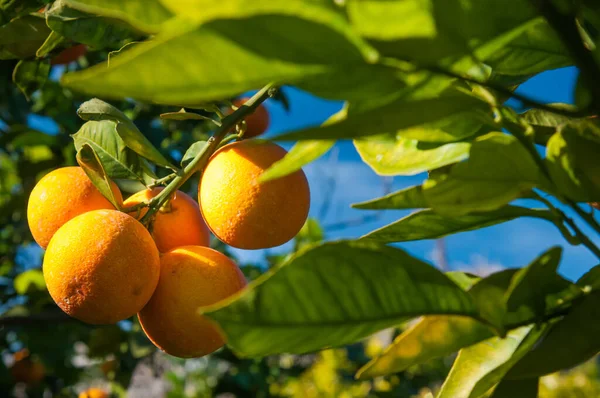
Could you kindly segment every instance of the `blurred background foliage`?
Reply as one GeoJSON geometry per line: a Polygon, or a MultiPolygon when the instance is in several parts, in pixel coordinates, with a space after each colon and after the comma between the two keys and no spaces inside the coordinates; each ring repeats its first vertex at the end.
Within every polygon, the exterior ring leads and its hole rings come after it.
{"type": "MultiPolygon", "coordinates": [[[[309,397],[433,397],[450,369],[453,358],[438,359],[398,374],[367,381],[354,381],[354,372],[383,349],[399,331],[384,331],[359,344],[302,356],[282,355],[259,359],[238,359],[226,347],[211,356],[198,359],[181,360],[158,352],[144,336],[135,318],[109,326],[89,326],[67,317],[56,307],[46,290],[41,270],[42,253],[33,240],[27,227],[25,210],[28,196],[35,183],[49,170],[75,164],[75,152],[70,135],[77,131],[82,122],[77,116],[76,109],[86,99],[60,86],[57,79],[66,69],[75,70],[106,60],[110,50],[137,38],[133,36],[112,43],[96,43],[101,50],[93,51],[66,66],[54,66],[49,80],[28,99],[11,81],[17,60],[0,60],[0,346],[2,357],[0,364],[0,397],[72,397],[91,387],[98,387],[118,397],[309,397]],[[47,126],[44,132],[35,126],[47,126]]],[[[173,162],[178,162],[185,151],[193,142],[207,138],[211,126],[197,121],[160,120],[158,114],[179,110],[172,107],[164,107],[132,101],[112,102],[126,113],[146,136],[173,162]]],[[[594,359],[574,369],[542,378],[540,396],[550,398],[599,397],[600,387],[597,360],[594,359]]],[[[310,220],[295,240],[295,249],[323,239],[323,232],[316,220],[310,220]]],[[[240,264],[250,281],[287,256],[271,256],[262,264],[240,264]]],[[[188,192],[197,192],[192,178],[182,189],[188,192]]],[[[213,247],[226,252],[226,247],[215,241],[213,247]]],[[[127,191],[135,191],[140,187],[120,187],[127,191]]],[[[31,8],[38,7],[41,2],[32,1],[31,8]]]]}

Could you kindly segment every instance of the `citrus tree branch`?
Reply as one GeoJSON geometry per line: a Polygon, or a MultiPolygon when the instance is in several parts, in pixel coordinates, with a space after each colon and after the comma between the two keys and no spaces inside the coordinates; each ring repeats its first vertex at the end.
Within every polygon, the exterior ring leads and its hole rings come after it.
{"type": "Polygon", "coordinates": [[[221,125],[207,142],[206,146],[184,167],[158,195],[151,199],[148,204],[149,209],[140,221],[144,224],[147,225],[154,215],[166,202],[177,189],[181,187],[194,173],[203,169],[212,154],[218,149],[219,145],[226,135],[240,122],[247,116],[255,111],[255,109],[267,99],[275,94],[277,90],[273,83],[264,87],[234,112],[224,118],[221,125]]]}

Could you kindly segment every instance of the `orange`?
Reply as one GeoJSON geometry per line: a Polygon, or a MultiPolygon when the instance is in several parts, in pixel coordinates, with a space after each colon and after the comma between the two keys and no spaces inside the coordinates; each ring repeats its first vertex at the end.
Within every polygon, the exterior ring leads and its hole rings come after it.
{"type": "Polygon", "coordinates": [[[75,61],[79,58],[83,56],[87,53],[87,46],[83,44],[79,44],[69,48],[65,49],[51,59],[51,65],[63,65],[68,64],[75,61]]]}
{"type": "Polygon", "coordinates": [[[224,345],[224,338],[212,321],[198,314],[199,307],[213,304],[230,296],[243,288],[246,284],[244,276],[235,263],[223,254],[210,248],[198,246],[185,246],[169,252],[161,256],[161,269],[159,283],[151,299],[139,314],[139,321],[148,338],[160,349],[171,355],[184,358],[203,356],[213,352],[224,345]]]}
{"type": "MultiPolygon", "coordinates": [[[[166,252],[177,247],[191,245],[209,246],[210,242],[210,233],[202,217],[198,204],[189,196],[183,192],[177,190],[166,208],[157,212],[152,227],[152,235],[160,252],[166,252]]],[[[144,201],[148,201],[159,193],[164,188],[154,188],[145,190],[138,192],[130,197],[124,202],[124,207],[132,206],[144,201]]],[[[129,214],[140,219],[147,211],[146,207],[141,212],[131,213],[129,214]]]]}
{"type": "MultiPolygon", "coordinates": [[[[29,197],[27,216],[30,230],[35,240],[42,248],[46,248],[54,233],[65,223],[76,216],[92,210],[103,209],[114,209],[113,205],[100,193],[80,167],[63,167],[46,174],[34,187],[29,197]]],[[[122,196],[116,184],[110,183],[117,201],[122,202],[122,196]]]]}
{"type": "Polygon", "coordinates": [[[38,384],[40,382],[44,379],[46,371],[44,365],[36,359],[31,358],[29,350],[23,349],[13,354],[14,363],[10,370],[11,375],[15,382],[20,382],[32,385],[38,384]]]}
{"type": "Polygon", "coordinates": [[[135,315],[149,300],[158,282],[160,262],[159,253],[150,234],[138,221],[126,214],[115,210],[95,210],[78,216],[69,221],[58,230],[48,245],[43,264],[43,273],[50,295],[61,309],[72,317],[91,324],[111,324],[135,315]]]}
{"type": "MultiPolygon", "coordinates": [[[[268,129],[270,120],[268,111],[265,106],[262,104],[257,107],[253,113],[249,115],[245,118],[246,126],[246,130],[243,137],[250,138],[255,137],[264,133],[268,129]]],[[[239,107],[249,100],[249,98],[241,98],[233,101],[233,104],[237,107],[239,107]]]]}
{"type": "Polygon", "coordinates": [[[110,395],[103,390],[98,388],[89,388],[89,389],[79,394],[78,398],[108,398],[109,396],[110,395]]]}
{"type": "Polygon", "coordinates": [[[304,172],[300,170],[281,178],[263,183],[258,182],[260,175],[274,163],[284,157],[287,152],[278,145],[271,143],[259,143],[251,140],[232,143],[225,146],[216,152],[209,161],[202,176],[199,191],[200,207],[205,220],[211,231],[224,243],[242,249],[257,249],[278,246],[290,240],[299,232],[307,218],[310,202],[309,186],[304,172]]]}

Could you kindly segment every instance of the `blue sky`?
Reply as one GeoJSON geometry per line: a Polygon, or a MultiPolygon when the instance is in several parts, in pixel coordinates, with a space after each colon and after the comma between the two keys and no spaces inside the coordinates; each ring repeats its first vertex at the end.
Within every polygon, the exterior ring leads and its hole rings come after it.
{"type": "MultiPolygon", "coordinates": [[[[378,197],[385,193],[385,181],[362,162],[351,141],[340,141],[328,154],[304,168],[311,187],[311,205],[310,216],[318,219],[325,228],[326,239],[357,238],[368,232],[397,220],[411,211],[389,211],[377,212],[352,209],[350,204],[378,197]],[[366,215],[375,215],[377,219],[357,225],[353,224],[366,215]],[[352,226],[339,229],[339,223],[352,222],[352,226]]],[[[489,271],[502,267],[519,267],[527,264],[543,251],[554,245],[564,246],[564,257],[559,271],[569,279],[576,279],[598,262],[584,247],[574,247],[567,244],[555,228],[544,220],[520,219],[489,228],[454,235],[444,239],[449,267],[454,270],[489,271]]],[[[342,107],[341,102],[323,100],[297,89],[286,87],[285,92],[290,101],[291,108],[287,113],[280,104],[274,101],[266,103],[272,120],[266,135],[272,136],[282,132],[320,124],[342,107]]],[[[517,91],[543,102],[573,102],[573,90],[577,74],[576,68],[565,68],[541,74],[522,85],[517,91]]],[[[418,257],[434,262],[436,255],[436,241],[417,241],[397,245],[418,257]]],[[[234,253],[243,262],[261,263],[266,254],[289,251],[290,244],[278,248],[252,251],[234,249],[234,253]]],[[[426,175],[417,176],[388,178],[387,183],[392,191],[421,183],[426,175]]],[[[45,118],[33,116],[29,119],[31,126],[50,133],[55,133],[53,125],[45,118]]],[[[596,236],[589,229],[583,228],[592,236],[596,236]]],[[[510,101],[511,105],[518,106],[518,102],[510,101]]]]}
{"type": "MultiPolygon", "coordinates": [[[[519,219],[514,221],[485,229],[453,235],[445,239],[446,252],[450,268],[480,271],[492,270],[501,267],[519,267],[527,264],[543,251],[554,245],[564,246],[564,255],[560,272],[569,279],[576,279],[598,262],[584,247],[574,247],[567,244],[554,226],[545,221],[529,219],[519,219]]],[[[381,196],[384,192],[384,180],[363,163],[350,141],[338,142],[333,150],[317,161],[305,167],[311,188],[311,205],[310,216],[318,218],[326,228],[326,239],[355,238],[394,221],[411,212],[407,211],[387,211],[378,213],[379,218],[374,221],[342,229],[330,229],[326,227],[342,222],[360,219],[366,214],[376,214],[350,208],[350,204],[381,196]]],[[[268,104],[272,122],[267,135],[275,135],[283,131],[319,124],[342,107],[340,102],[326,101],[292,88],[285,88],[292,107],[288,113],[275,101],[268,104]]],[[[573,89],[578,71],[574,68],[565,68],[540,74],[521,86],[517,91],[544,102],[573,102],[573,89]]],[[[417,241],[397,245],[419,257],[431,261],[435,258],[435,241],[417,241]]],[[[266,252],[274,253],[288,250],[288,245],[264,251],[235,250],[236,255],[242,260],[255,262],[261,260],[266,252]]],[[[391,189],[396,190],[423,182],[426,175],[408,177],[393,177],[391,189]]],[[[584,228],[591,236],[595,234],[584,228]]],[[[518,102],[511,102],[515,106],[519,106],[518,102]]]]}

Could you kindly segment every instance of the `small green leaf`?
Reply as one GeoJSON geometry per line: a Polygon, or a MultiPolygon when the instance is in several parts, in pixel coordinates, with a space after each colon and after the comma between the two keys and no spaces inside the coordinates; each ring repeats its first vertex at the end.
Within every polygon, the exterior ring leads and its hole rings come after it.
{"type": "Polygon", "coordinates": [[[402,371],[416,364],[420,364],[432,359],[449,355],[464,347],[477,343],[494,335],[493,331],[482,323],[471,318],[458,316],[427,316],[396,338],[392,344],[379,356],[375,358],[357,372],[357,377],[363,379],[386,375],[402,371]]]}
{"type": "Polygon", "coordinates": [[[511,380],[503,379],[495,388],[490,398],[537,398],[538,396],[539,378],[529,378],[531,379],[515,380],[511,380]]]}
{"type": "Polygon", "coordinates": [[[354,144],[363,161],[369,165],[379,175],[413,175],[438,168],[461,161],[468,157],[470,143],[454,143],[438,146],[421,143],[415,140],[406,139],[398,135],[383,135],[354,140],[354,144]]]}
{"type": "Polygon", "coordinates": [[[85,143],[92,147],[102,163],[104,170],[111,179],[131,179],[142,181],[141,170],[141,160],[136,153],[126,146],[124,142],[117,133],[117,122],[110,120],[104,120],[100,121],[89,121],[83,124],[83,125],[76,134],[72,135],[76,150],[79,150],[85,143]]]}
{"type": "Polygon", "coordinates": [[[21,59],[33,56],[37,50],[44,42],[51,31],[47,27],[44,19],[41,15],[37,16],[33,15],[28,15],[12,20],[9,23],[0,27],[0,60],[7,59],[21,59]]]}
{"type": "Polygon", "coordinates": [[[359,203],[352,204],[351,207],[359,209],[370,209],[374,210],[389,209],[404,209],[427,208],[428,205],[423,194],[421,186],[413,186],[389,194],[379,198],[359,203]]]}
{"type": "Polygon", "coordinates": [[[454,165],[450,170],[449,174],[430,178],[423,183],[423,190],[426,200],[436,212],[455,216],[469,213],[475,211],[487,211],[497,209],[528,192],[539,182],[539,171],[537,165],[524,147],[513,137],[496,131],[479,138],[472,144],[469,159],[465,162],[454,165]]]}
{"type": "Polygon", "coordinates": [[[209,117],[196,113],[192,112],[188,112],[182,107],[181,110],[177,112],[172,112],[164,113],[160,114],[160,118],[164,120],[179,120],[177,121],[186,120],[206,120],[210,121],[214,123],[218,126],[222,125],[220,122],[209,117]]]}
{"type": "Polygon", "coordinates": [[[112,120],[117,122],[117,132],[128,147],[143,157],[159,165],[169,168],[174,169],[170,162],[165,158],[139,130],[129,118],[119,110],[113,106],[101,100],[95,98],[85,102],[77,109],[77,114],[84,120],[112,120]]]}
{"type": "Polygon", "coordinates": [[[538,346],[520,360],[506,377],[512,379],[520,379],[537,377],[556,372],[562,369],[570,368],[595,356],[600,350],[600,341],[597,337],[600,333],[600,293],[595,292],[585,297],[579,304],[573,307],[565,317],[554,325],[546,337],[538,346]]]}
{"type": "Polygon", "coordinates": [[[438,398],[476,398],[482,395],[499,382],[515,363],[527,353],[546,331],[546,327],[535,328],[530,325],[511,330],[505,338],[494,337],[460,351],[452,368],[439,393],[438,398]]]}
{"type": "Polygon", "coordinates": [[[187,150],[182,158],[181,162],[181,166],[184,167],[191,161],[200,153],[205,149],[207,145],[207,141],[198,141],[194,143],[187,149],[187,150]]]}
{"type": "Polygon", "coordinates": [[[238,354],[246,356],[262,356],[281,352],[299,353],[348,344],[384,328],[396,325],[419,314],[454,314],[473,315],[476,309],[468,294],[438,270],[398,249],[367,242],[340,241],[320,245],[304,250],[253,283],[234,298],[204,312],[217,322],[227,337],[228,343],[238,354]]]}
{"type": "Polygon", "coordinates": [[[83,144],[77,153],[76,158],[78,163],[83,169],[94,185],[106,199],[110,201],[116,209],[120,209],[122,205],[115,197],[113,190],[112,192],[110,181],[104,170],[99,158],[92,147],[87,144],[83,144]]]}
{"type": "Polygon", "coordinates": [[[124,41],[137,36],[127,25],[113,20],[84,13],[68,6],[66,0],[56,0],[46,12],[46,19],[48,27],[65,38],[75,42],[85,44],[92,47],[101,49],[108,48],[120,47],[124,41]]]}
{"type": "Polygon", "coordinates": [[[41,58],[45,57],[51,52],[58,47],[65,43],[66,39],[63,36],[56,32],[52,31],[41,46],[36,52],[36,57],[41,58]]]}
{"type": "Polygon", "coordinates": [[[282,177],[301,169],[305,165],[321,157],[331,149],[335,143],[335,140],[317,140],[315,141],[303,141],[299,142],[288,152],[284,158],[276,162],[272,165],[260,176],[259,181],[264,182],[282,177]]]}
{"type": "Polygon", "coordinates": [[[427,239],[435,239],[456,233],[479,229],[509,221],[519,217],[534,217],[554,221],[554,216],[550,211],[530,209],[516,206],[505,206],[497,210],[454,217],[441,215],[429,210],[418,211],[393,223],[371,232],[361,238],[389,243],[394,242],[402,242],[427,239]]]}
{"type": "Polygon", "coordinates": [[[149,33],[157,33],[163,23],[173,17],[173,14],[163,6],[161,1],[157,0],[129,0],[125,2],[121,0],[65,0],[66,5],[86,13],[108,17],[122,20],[142,31],[149,33]]]}
{"type": "Polygon", "coordinates": [[[574,127],[567,125],[551,137],[547,144],[546,159],[551,177],[562,195],[577,201],[586,201],[591,202],[600,201],[600,167],[598,167],[597,157],[600,152],[600,143],[583,138],[574,127]]]}
{"type": "Polygon", "coordinates": [[[34,92],[43,87],[47,80],[50,70],[50,64],[48,60],[34,60],[32,61],[20,60],[13,71],[13,81],[28,100],[34,92]]]}
{"type": "MultiPolygon", "coordinates": [[[[533,108],[528,110],[520,115],[523,120],[534,128],[536,142],[546,145],[550,137],[557,132],[562,125],[572,122],[574,119],[566,116],[540,109],[533,108]]],[[[567,108],[572,107],[571,105],[563,104],[550,104],[560,108],[567,108]]]]}
{"type": "Polygon", "coordinates": [[[14,287],[17,294],[21,295],[30,294],[34,291],[43,291],[46,289],[46,285],[42,271],[39,269],[31,269],[17,275],[14,280],[14,287]]]}

